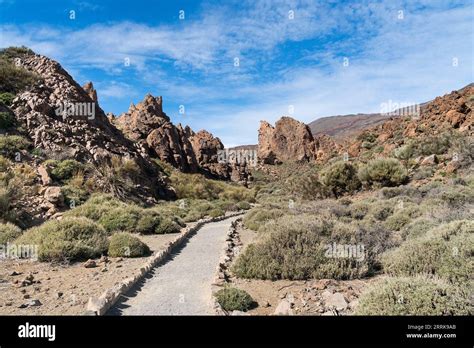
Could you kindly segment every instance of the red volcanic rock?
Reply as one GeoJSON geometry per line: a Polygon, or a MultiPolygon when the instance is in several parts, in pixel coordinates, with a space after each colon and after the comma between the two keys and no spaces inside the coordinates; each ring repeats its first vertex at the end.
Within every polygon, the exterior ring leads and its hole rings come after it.
{"type": "Polygon", "coordinates": [[[204,129],[196,133],[188,126],[183,128],[181,124],[175,126],[163,111],[162,98],[147,95],[144,100],[136,105],[131,104],[128,111],[117,118],[115,122],[127,137],[136,142],[149,155],[160,159],[184,172],[195,173],[202,173],[212,178],[246,182],[249,174],[246,166],[237,165],[229,163],[218,163],[218,151],[224,149],[222,142],[204,129]]]}
{"type": "Polygon", "coordinates": [[[98,102],[97,93],[97,92],[93,86],[93,83],[91,82],[87,82],[83,87],[84,91],[86,91],[86,92],[93,101],[98,102]]]}
{"type": "Polygon", "coordinates": [[[262,121],[259,130],[259,135],[258,156],[259,160],[266,164],[274,164],[286,161],[310,161],[315,160],[316,156],[315,145],[314,139],[308,126],[290,117],[283,117],[272,127],[267,121],[262,121]]]}

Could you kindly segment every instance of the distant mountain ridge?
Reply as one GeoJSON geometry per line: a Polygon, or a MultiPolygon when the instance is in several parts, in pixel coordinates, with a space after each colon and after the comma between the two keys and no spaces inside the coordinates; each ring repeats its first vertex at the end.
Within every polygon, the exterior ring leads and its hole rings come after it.
{"type": "MultiPolygon", "coordinates": [[[[328,135],[339,141],[352,137],[363,130],[380,124],[390,119],[396,118],[398,113],[403,114],[407,108],[401,108],[391,114],[373,113],[364,113],[328,116],[320,118],[313,121],[308,124],[313,135],[316,137],[323,134],[328,135]]],[[[474,83],[471,83],[457,91],[461,93],[468,88],[473,87],[474,83]]],[[[421,108],[433,100],[420,104],[420,108],[421,108]]]]}

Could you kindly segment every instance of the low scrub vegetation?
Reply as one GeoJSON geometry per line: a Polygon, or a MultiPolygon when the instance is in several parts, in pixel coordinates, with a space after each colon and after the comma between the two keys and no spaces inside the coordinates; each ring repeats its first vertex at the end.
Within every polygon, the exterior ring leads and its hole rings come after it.
{"type": "Polygon", "coordinates": [[[24,55],[33,54],[32,50],[22,47],[11,47],[0,50],[0,93],[10,93],[14,95],[25,89],[40,80],[39,76],[21,67],[16,66],[14,60],[16,58],[22,57],[24,55]]]}
{"type": "Polygon", "coordinates": [[[406,182],[407,178],[406,171],[398,160],[391,158],[379,158],[368,162],[368,163],[359,170],[358,176],[362,183],[369,186],[383,187],[388,186],[397,186],[406,182]]]}
{"type": "MultiPolygon", "coordinates": [[[[8,129],[15,125],[15,119],[14,115],[8,112],[0,112],[0,129],[8,129]]],[[[1,100],[1,95],[0,97],[0,102],[1,100]]]]}
{"type": "Polygon", "coordinates": [[[77,161],[72,159],[69,159],[60,161],[56,160],[48,160],[43,163],[47,169],[53,179],[59,182],[64,182],[72,178],[76,174],[80,171],[84,169],[84,165],[77,161]]]}
{"type": "Polygon", "coordinates": [[[435,315],[439,316],[444,315],[472,315],[473,311],[469,296],[468,288],[455,286],[439,279],[429,279],[422,277],[395,277],[377,282],[367,289],[365,293],[360,297],[356,313],[360,315],[435,315]]]}
{"type": "Polygon", "coordinates": [[[132,257],[130,258],[147,256],[151,253],[149,247],[138,238],[128,233],[117,233],[111,236],[108,251],[108,255],[112,257],[132,257]]]}
{"type": "Polygon", "coordinates": [[[430,230],[420,237],[410,239],[406,241],[398,248],[387,252],[383,258],[383,264],[385,272],[391,275],[400,276],[407,276],[422,275],[439,277],[451,282],[466,282],[472,274],[474,263],[472,255],[474,254],[474,222],[466,220],[461,220],[443,224],[430,230]]]}
{"type": "Polygon", "coordinates": [[[22,234],[22,230],[18,227],[15,225],[11,223],[0,223],[0,245],[5,245],[12,242],[22,234]]]}
{"type": "Polygon", "coordinates": [[[107,252],[108,246],[107,234],[103,227],[89,219],[82,217],[76,218],[68,217],[61,220],[51,220],[45,223],[40,226],[29,229],[14,242],[17,244],[34,245],[38,245],[38,259],[41,261],[75,261],[86,260],[90,258],[95,258],[107,252]]]}
{"type": "Polygon", "coordinates": [[[303,215],[299,214],[294,216],[286,215],[264,226],[266,231],[264,238],[260,241],[247,247],[237,260],[232,270],[238,277],[265,279],[297,279],[320,278],[348,279],[360,277],[372,272],[375,265],[372,255],[366,253],[366,249],[356,245],[359,238],[357,230],[350,225],[336,226],[334,222],[312,215],[303,215]]]}
{"type": "Polygon", "coordinates": [[[229,287],[227,287],[218,291],[217,291],[215,295],[218,302],[224,310],[229,311],[235,311],[233,310],[242,311],[246,311],[254,307],[255,303],[251,296],[245,291],[240,289],[229,287]]]}
{"type": "Polygon", "coordinates": [[[202,174],[186,174],[173,170],[170,177],[172,186],[175,188],[178,199],[198,199],[211,201],[214,200],[221,200],[230,201],[235,203],[244,201],[249,202],[255,202],[255,191],[236,184],[233,184],[221,181],[207,179],[202,174]]]}
{"type": "Polygon", "coordinates": [[[243,223],[245,227],[252,230],[257,231],[268,221],[278,218],[282,214],[282,210],[278,208],[274,207],[259,207],[253,209],[243,217],[243,223]]]}
{"type": "Polygon", "coordinates": [[[22,151],[27,149],[31,144],[27,139],[21,136],[15,135],[10,135],[6,136],[0,136],[0,154],[9,158],[14,159],[16,155],[22,151]]]}
{"type": "Polygon", "coordinates": [[[357,170],[351,163],[347,162],[336,162],[323,171],[321,175],[321,181],[327,190],[331,192],[333,196],[338,197],[344,194],[348,193],[352,193],[359,189],[362,184],[357,176],[357,170]]]}

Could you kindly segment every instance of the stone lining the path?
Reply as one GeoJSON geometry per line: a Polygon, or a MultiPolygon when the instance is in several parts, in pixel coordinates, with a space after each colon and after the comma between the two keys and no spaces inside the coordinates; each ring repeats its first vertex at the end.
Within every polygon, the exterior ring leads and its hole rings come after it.
{"type": "Polygon", "coordinates": [[[131,276],[115,284],[110,288],[104,291],[100,297],[90,297],[86,309],[85,315],[103,315],[117,302],[121,295],[123,295],[129,291],[132,287],[140,281],[156,266],[170,256],[174,249],[182,244],[186,240],[199,230],[204,225],[210,223],[219,221],[243,214],[246,211],[238,211],[220,217],[204,219],[200,219],[195,226],[183,228],[178,236],[172,241],[168,243],[167,247],[163,250],[155,252],[152,256],[148,257],[146,262],[131,276]]]}
{"type": "Polygon", "coordinates": [[[221,289],[229,283],[230,274],[228,272],[229,267],[230,267],[233,260],[238,254],[240,252],[242,245],[238,232],[237,228],[238,224],[242,221],[242,217],[232,222],[227,234],[226,245],[216,270],[216,275],[214,281],[212,285],[213,305],[214,310],[216,315],[229,315],[229,313],[222,308],[218,302],[215,296],[216,292],[221,289]]]}

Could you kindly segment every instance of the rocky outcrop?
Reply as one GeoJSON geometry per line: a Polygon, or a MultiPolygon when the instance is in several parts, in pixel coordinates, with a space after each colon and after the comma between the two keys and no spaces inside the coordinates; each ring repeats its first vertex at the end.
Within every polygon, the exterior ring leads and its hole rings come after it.
{"type": "MultiPolygon", "coordinates": [[[[371,147],[382,146],[384,154],[388,154],[395,148],[405,143],[406,139],[414,139],[439,135],[448,132],[458,132],[464,136],[470,136],[474,135],[474,115],[472,109],[473,102],[470,98],[474,93],[474,85],[469,85],[462,89],[437,98],[420,106],[418,115],[410,115],[403,117],[390,118],[384,123],[374,127],[365,130],[360,134],[372,134],[376,135],[376,139],[371,145],[371,147]]],[[[365,151],[364,146],[364,142],[359,140],[353,140],[349,146],[351,156],[356,156],[365,151]]]]}
{"type": "Polygon", "coordinates": [[[339,156],[343,152],[343,145],[339,144],[331,137],[325,134],[320,135],[315,137],[315,141],[316,157],[318,162],[324,162],[335,156],[339,156]]]}
{"type": "Polygon", "coordinates": [[[97,92],[93,86],[93,83],[91,82],[87,82],[83,87],[83,88],[89,96],[94,102],[98,102],[97,93],[97,92]]]}
{"type": "Polygon", "coordinates": [[[315,142],[310,130],[307,125],[290,117],[283,117],[277,121],[274,127],[265,121],[261,121],[258,138],[259,142],[258,147],[258,157],[260,161],[266,164],[275,164],[287,161],[311,161],[316,159],[316,151],[315,142]]]}
{"type": "MultiPolygon", "coordinates": [[[[288,117],[282,117],[273,127],[267,121],[261,121],[259,132],[258,157],[261,164],[274,164],[289,161],[311,161],[315,159],[319,162],[324,162],[335,156],[340,156],[346,152],[350,158],[360,157],[364,152],[377,147],[382,149],[381,153],[385,155],[391,154],[395,148],[405,143],[407,139],[439,135],[448,132],[458,132],[465,136],[474,136],[474,115],[472,109],[473,101],[471,97],[474,93],[474,85],[471,84],[462,89],[437,98],[430,102],[422,104],[418,109],[419,113],[396,117],[387,117],[385,122],[364,130],[355,138],[343,140],[339,143],[329,136],[324,134],[313,137],[307,125],[288,117]]],[[[402,110],[404,112],[411,111],[407,108],[402,110]]]]}
{"type": "Polygon", "coordinates": [[[209,177],[245,183],[250,175],[245,164],[231,163],[219,163],[218,151],[224,149],[222,142],[204,129],[196,133],[188,126],[183,127],[180,123],[176,126],[171,122],[169,117],[163,111],[162,97],[155,97],[149,94],[137,106],[132,103],[128,111],[117,118],[114,122],[128,138],[137,143],[144,155],[155,157],[175,167],[184,172],[193,173],[203,173],[209,177]]]}
{"type": "MultiPolygon", "coordinates": [[[[17,61],[21,67],[40,76],[40,81],[36,83],[28,90],[21,93],[15,98],[11,107],[19,124],[24,131],[23,135],[30,139],[36,149],[43,153],[45,158],[58,159],[71,158],[83,163],[91,163],[97,170],[97,186],[104,185],[104,191],[109,190],[107,182],[108,170],[105,169],[111,166],[114,159],[133,161],[139,171],[139,176],[128,178],[135,183],[121,189],[126,197],[150,202],[159,197],[168,197],[172,193],[168,188],[157,167],[148,159],[140,154],[134,143],[125,137],[109,120],[97,102],[97,94],[91,82],[83,88],[56,62],[44,56],[31,54],[27,54],[20,57],[17,61]]],[[[48,181],[43,172],[42,179],[48,181]]]]}

